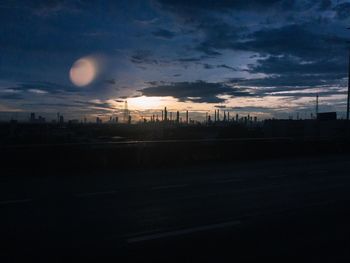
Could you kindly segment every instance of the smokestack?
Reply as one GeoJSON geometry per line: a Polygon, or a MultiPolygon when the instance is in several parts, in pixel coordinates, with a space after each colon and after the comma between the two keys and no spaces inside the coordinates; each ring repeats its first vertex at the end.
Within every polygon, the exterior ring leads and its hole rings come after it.
{"type": "Polygon", "coordinates": [[[167,121],[167,109],[165,106],[164,111],[164,120],[167,121]]]}
{"type": "Polygon", "coordinates": [[[317,93],[316,98],[316,118],[317,118],[319,111],[319,96],[317,93]]]}
{"type": "Polygon", "coordinates": [[[186,114],[186,122],[188,125],[189,121],[189,114],[187,109],[186,114]]]}

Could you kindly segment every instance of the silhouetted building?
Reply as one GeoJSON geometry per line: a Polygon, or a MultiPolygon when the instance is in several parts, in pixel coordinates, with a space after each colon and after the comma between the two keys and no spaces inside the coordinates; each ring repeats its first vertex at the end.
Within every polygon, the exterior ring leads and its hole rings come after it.
{"type": "Polygon", "coordinates": [[[127,123],[128,121],[129,112],[128,107],[127,101],[124,102],[124,106],[123,119],[124,123],[127,123]]]}
{"type": "Polygon", "coordinates": [[[68,124],[72,125],[73,124],[77,125],[75,124],[79,124],[79,120],[77,119],[71,119],[73,120],[69,120],[68,123],[68,124]]]}
{"type": "Polygon", "coordinates": [[[40,116],[39,115],[37,122],[40,123],[45,123],[46,121],[46,119],[44,117],[40,116]]]}
{"type": "Polygon", "coordinates": [[[102,119],[98,117],[96,117],[96,124],[101,124],[102,123],[102,119]]]}
{"type": "Polygon", "coordinates": [[[59,123],[62,124],[64,123],[64,117],[65,116],[61,115],[59,117],[59,123]]]}
{"type": "Polygon", "coordinates": [[[30,122],[34,123],[36,121],[35,114],[36,113],[31,113],[30,116],[30,122]]]}
{"type": "Polygon", "coordinates": [[[165,121],[169,120],[167,118],[167,109],[165,106],[164,111],[164,121],[165,121]]]}
{"type": "Polygon", "coordinates": [[[337,113],[335,112],[326,112],[322,113],[318,113],[317,116],[317,120],[321,121],[325,121],[336,120],[337,118],[337,113]]]}

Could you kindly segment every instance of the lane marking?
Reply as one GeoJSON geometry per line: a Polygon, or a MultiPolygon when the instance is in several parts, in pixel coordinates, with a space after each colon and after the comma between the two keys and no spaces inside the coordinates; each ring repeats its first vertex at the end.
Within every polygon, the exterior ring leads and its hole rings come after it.
{"type": "Polygon", "coordinates": [[[165,189],[178,188],[188,187],[190,185],[186,184],[179,184],[177,185],[170,185],[156,186],[151,188],[151,190],[161,190],[165,189]]]}
{"type": "Polygon", "coordinates": [[[27,203],[32,201],[32,199],[19,199],[17,200],[8,200],[0,201],[0,205],[14,204],[21,203],[27,203]]]}
{"type": "Polygon", "coordinates": [[[118,193],[118,191],[105,191],[103,192],[99,192],[83,193],[75,194],[76,196],[81,197],[95,196],[100,195],[110,195],[118,193]]]}
{"type": "Polygon", "coordinates": [[[132,237],[127,239],[127,243],[132,244],[130,243],[135,243],[153,240],[165,238],[170,237],[179,236],[193,233],[206,231],[216,229],[224,228],[233,226],[241,224],[241,222],[239,221],[229,221],[231,222],[227,222],[209,225],[202,226],[173,231],[158,233],[148,235],[132,237]]]}

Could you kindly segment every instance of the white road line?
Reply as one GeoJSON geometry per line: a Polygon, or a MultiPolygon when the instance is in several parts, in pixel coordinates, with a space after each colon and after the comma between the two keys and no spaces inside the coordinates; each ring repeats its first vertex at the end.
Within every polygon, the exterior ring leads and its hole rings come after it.
{"type": "Polygon", "coordinates": [[[193,233],[206,231],[216,229],[229,227],[233,226],[238,225],[242,222],[239,221],[229,221],[231,222],[227,222],[216,224],[202,226],[173,231],[158,233],[141,236],[132,237],[127,239],[127,243],[131,244],[132,243],[144,242],[145,241],[160,239],[164,238],[169,237],[179,236],[193,233]]]}
{"type": "Polygon", "coordinates": [[[119,192],[117,191],[106,191],[104,192],[96,192],[86,193],[82,193],[76,194],[76,196],[81,197],[95,196],[98,195],[106,195],[115,194],[119,192]]]}
{"type": "Polygon", "coordinates": [[[188,184],[179,184],[177,185],[170,185],[156,186],[151,188],[151,190],[159,190],[166,189],[177,188],[181,188],[189,186],[188,184]]]}
{"type": "Polygon", "coordinates": [[[8,200],[0,201],[0,205],[14,204],[21,203],[27,203],[32,201],[32,199],[19,199],[17,200],[8,200]]]}

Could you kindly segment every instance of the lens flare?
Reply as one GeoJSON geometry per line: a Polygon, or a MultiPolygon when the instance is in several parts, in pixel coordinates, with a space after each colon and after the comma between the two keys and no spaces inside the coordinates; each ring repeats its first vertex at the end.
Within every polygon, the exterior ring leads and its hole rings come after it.
{"type": "Polygon", "coordinates": [[[89,85],[95,78],[97,74],[98,70],[98,64],[96,60],[94,58],[90,57],[84,57],[86,58],[77,59],[79,60],[75,61],[69,72],[70,78],[73,84],[79,87],[81,87],[89,85]]]}

